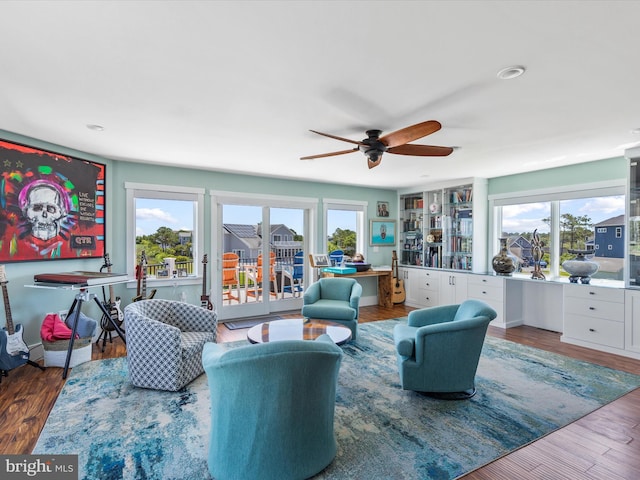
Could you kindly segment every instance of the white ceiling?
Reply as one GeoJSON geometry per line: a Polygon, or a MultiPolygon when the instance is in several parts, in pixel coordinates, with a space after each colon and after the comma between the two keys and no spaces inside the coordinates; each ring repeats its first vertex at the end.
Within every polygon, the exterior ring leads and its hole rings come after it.
{"type": "Polygon", "coordinates": [[[619,156],[630,146],[640,143],[640,134],[631,131],[640,127],[640,64],[636,50],[640,44],[640,1],[382,1],[250,2],[196,1],[83,1],[4,1],[0,3],[0,129],[113,159],[377,187],[401,188],[454,178],[476,176],[489,177],[619,156]],[[443,129],[414,143],[461,147],[448,157],[414,157],[386,154],[379,167],[369,170],[362,152],[307,161],[298,157],[353,148],[351,144],[313,134],[309,128],[356,140],[365,138],[365,130],[375,128],[387,133],[431,118],[442,122],[443,129]],[[510,81],[496,79],[496,71],[511,65],[525,65],[526,74],[510,81]],[[87,124],[102,125],[103,131],[89,130],[87,124]]]}

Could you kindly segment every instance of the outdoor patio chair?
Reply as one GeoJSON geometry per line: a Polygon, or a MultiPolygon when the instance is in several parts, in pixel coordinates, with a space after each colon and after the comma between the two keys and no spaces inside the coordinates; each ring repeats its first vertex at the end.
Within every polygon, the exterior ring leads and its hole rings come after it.
{"type": "MultiPolygon", "coordinates": [[[[263,280],[263,258],[261,253],[257,259],[257,264],[254,266],[247,266],[245,270],[246,271],[247,279],[253,283],[252,287],[247,286],[247,290],[246,293],[247,297],[252,296],[257,300],[265,287],[263,280]]],[[[276,274],[275,276],[275,263],[276,259],[274,251],[270,253],[269,280],[266,286],[272,296],[277,297],[277,293],[270,288],[273,283],[275,289],[276,274]]]]}
{"type": "Polygon", "coordinates": [[[233,300],[239,301],[240,293],[239,274],[238,270],[239,260],[239,256],[234,253],[228,252],[223,254],[222,261],[223,259],[223,276],[222,283],[223,289],[226,288],[226,291],[223,290],[223,295],[229,300],[229,304],[233,300]],[[233,295],[233,289],[234,285],[237,290],[238,296],[233,295]]]}

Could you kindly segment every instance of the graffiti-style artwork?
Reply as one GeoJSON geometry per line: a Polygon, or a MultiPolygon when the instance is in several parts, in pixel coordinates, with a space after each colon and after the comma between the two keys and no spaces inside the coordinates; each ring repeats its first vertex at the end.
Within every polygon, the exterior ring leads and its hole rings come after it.
{"type": "Polygon", "coordinates": [[[104,253],[105,225],[105,165],[9,142],[0,139],[0,263],[61,259],[102,257],[104,253]]]}

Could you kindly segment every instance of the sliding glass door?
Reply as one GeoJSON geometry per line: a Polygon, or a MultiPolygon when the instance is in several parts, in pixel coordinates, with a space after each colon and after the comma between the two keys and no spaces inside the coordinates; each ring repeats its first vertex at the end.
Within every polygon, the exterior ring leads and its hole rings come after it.
{"type": "Polygon", "coordinates": [[[214,196],[215,228],[212,236],[216,260],[212,266],[212,294],[215,298],[220,320],[266,315],[279,311],[298,310],[302,307],[302,295],[309,272],[306,257],[311,247],[309,243],[310,219],[315,217],[315,203],[294,201],[285,198],[269,197],[237,197],[220,194],[214,196]]]}

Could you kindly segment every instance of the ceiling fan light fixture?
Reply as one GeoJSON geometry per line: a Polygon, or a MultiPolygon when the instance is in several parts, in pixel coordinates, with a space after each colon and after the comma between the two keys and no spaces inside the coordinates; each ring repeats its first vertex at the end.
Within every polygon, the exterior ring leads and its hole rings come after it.
{"type": "Polygon", "coordinates": [[[497,73],[497,77],[503,80],[507,80],[516,78],[524,74],[527,69],[523,66],[515,65],[517,66],[510,66],[502,69],[497,73]]]}

